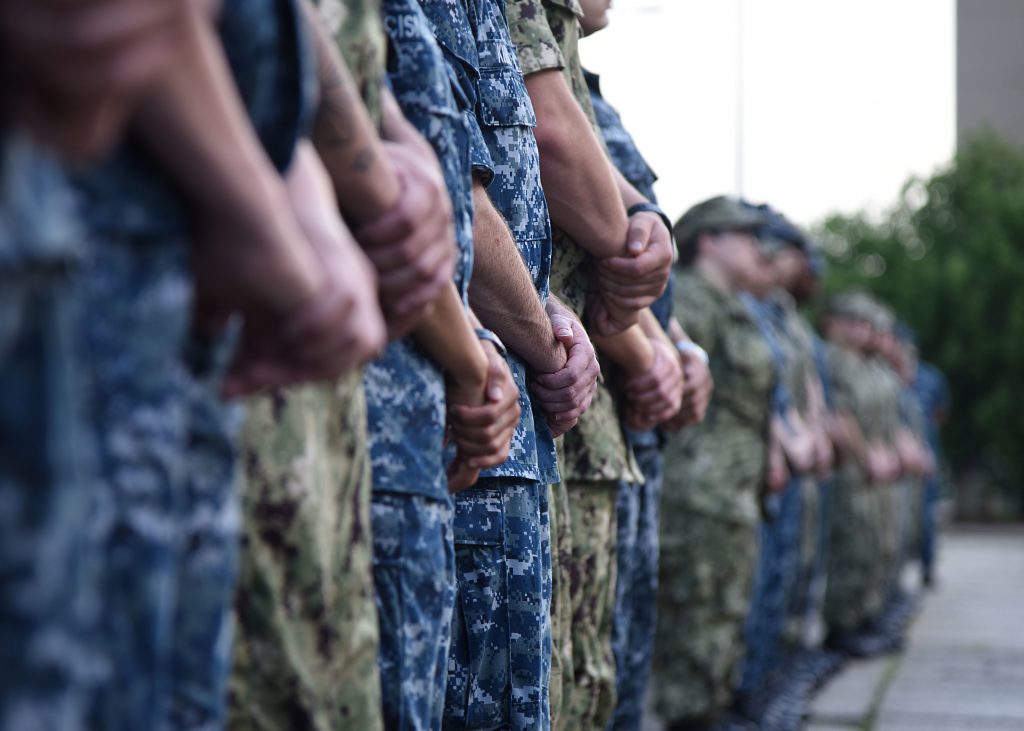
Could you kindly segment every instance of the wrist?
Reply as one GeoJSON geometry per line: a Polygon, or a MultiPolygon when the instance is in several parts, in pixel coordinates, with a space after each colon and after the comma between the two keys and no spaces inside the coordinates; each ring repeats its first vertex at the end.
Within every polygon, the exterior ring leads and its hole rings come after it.
{"type": "Polygon", "coordinates": [[[694,357],[701,361],[705,366],[709,366],[709,357],[707,352],[700,346],[690,340],[682,339],[675,342],[675,347],[680,354],[687,357],[694,357]]]}
{"type": "Polygon", "coordinates": [[[627,210],[627,217],[631,217],[640,213],[650,213],[659,217],[669,233],[670,239],[672,238],[673,225],[671,220],[663,210],[656,204],[646,201],[642,201],[629,206],[627,210]]]}

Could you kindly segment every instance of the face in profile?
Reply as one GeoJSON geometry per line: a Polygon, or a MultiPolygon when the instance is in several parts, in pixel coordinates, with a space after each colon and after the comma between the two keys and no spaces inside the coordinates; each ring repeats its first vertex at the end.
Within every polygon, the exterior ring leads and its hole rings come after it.
{"type": "Polygon", "coordinates": [[[757,239],[752,233],[743,231],[726,231],[713,235],[713,243],[708,252],[714,259],[718,267],[735,290],[744,290],[760,295],[768,288],[770,272],[757,239]]]}
{"type": "Polygon", "coordinates": [[[612,0],[579,0],[584,13],[581,23],[584,35],[589,35],[605,28],[609,22],[608,11],[612,4],[612,0]]]}

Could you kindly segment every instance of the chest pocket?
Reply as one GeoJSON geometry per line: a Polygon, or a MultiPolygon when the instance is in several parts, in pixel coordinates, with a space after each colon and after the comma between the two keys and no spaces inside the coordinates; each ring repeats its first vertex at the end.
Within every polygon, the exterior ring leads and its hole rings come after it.
{"type": "Polygon", "coordinates": [[[481,52],[481,63],[486,58],[489,64],[481,67],[478,85],[478,96],[480,111],[480,122],[491,127],[520,126],[532,128],[536,126],[536,117],[520,71],[515,62],[514,52],[510,45],[498,42],[486,44],[487,50],[481,52]]]}

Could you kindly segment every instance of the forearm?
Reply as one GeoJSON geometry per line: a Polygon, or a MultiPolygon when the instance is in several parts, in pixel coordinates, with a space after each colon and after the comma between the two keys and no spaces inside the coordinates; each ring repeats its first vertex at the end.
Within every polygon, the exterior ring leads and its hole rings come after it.
{"type": "Polygon", "coordinates": [[[595,133],[560,71],[551,69],[526,76],[526,83],[537,117],[536,136],[541,162],[541,177],[553,223],[594,256],[601,258],[624,255],[628,223],[612,167],[595,133]]]}
{"type": "Polygon", "coordinates": [[[456,287],[452,284],[443,290],[442,294],[434,303],[431,311],[420,323],[414,331],[416,340],[450,377],[462,384],[478,384],[482,390],[486,379],[487,359],[474,329],[474,324],[464,307],[456,287]]]}
{"type": "Polygon", "coordinates": [[[651,202],[643,195],[629,182],[625,178],[617,168],[611,166],[612,171],[625,211],[635,205],[643,203],[651,202]]]}
{"type": "Polygon", "coordinates": [[[635,325],[618,334],[611,336],[602,336],[592,333],[591,339],[595,347],[623,370],[627,376],[641,376],[649,372],[654,365],[655,353],[648,337],[644,332],[640,325],[635,325]]]}
{"type": "Polygon", "coordinates": [[[643,331],[649,338],[659,340],[666,344],[675,350],[675,342],[661,326],[657,319],[651,310],[648,308],[640,312],[640,318],[639,323],[643,331]]]}
{"type": "MultiPolygon", "coordinates": [[[[199,217],[215,217],[226,225],[267,234],[249,239],[228,238],[219,243],[226,249],[239,246],[239,253],[257,258],[275,273],[276,281],[297,283],[296,290],[314,291],[324,279],[315,260],[307,250],[289,249],[272,245],[293,242],[301,237],[292,218],[276,214],[289,206],[283,184],[259,142],[245,113],[222,51],[208,19],[197,10],[189,13],[178,59],[141,98],[133,124],[136,131],[165,170],[183,190],[199,217]]],[[[294,306],[290,294],[282,288],[267,292],[268,300],[276,297],[282,310],[294,306]]]]}
{"type": "Polygon", "coordinates": [[[554,336],[551,323],[506,223],[494,207],[482,186],[474,185],[474,266],[468,295],[473,310],[485,326],[496,333],[510,350],[524,359],[532,369],[540,373],[554,373],[564,366],[566,359],[565,351],[554,336]]]}
{"type": "Polygon", "coordinates": [[[315,8],[307,0],[302,5],[316,53],[319,73],[319,104],[313,126],[313,142],[332,180],[340,209],[346,219],[356,226],[375,219],[395,205],[401,192],[400,183],[383,153],[382,144],[359,95],[357,87],[336,46],[326,32],[315,8]]]}

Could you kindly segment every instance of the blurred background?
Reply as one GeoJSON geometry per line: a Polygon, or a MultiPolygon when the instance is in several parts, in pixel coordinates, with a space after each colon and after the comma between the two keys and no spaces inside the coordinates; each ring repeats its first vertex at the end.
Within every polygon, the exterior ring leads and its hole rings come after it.
{"type": "Polygon", "coordinates": [[[954,404],[943,434],[948,464],[946,490],[951,511],[965,520],[1009,520],[1024,517],[1024,212],[1024,3],[1020,0],[860,0],[854,3],[813,0],[616,0],[609,29],[582,43],[583,64],[601,76],[603,93],[616,106],[658,175],[659,201],[672,217],[711,195],[729,192],[776,206],[817,235],[830,261],[826,292],[859,285],[888,301],[917,334],[923,359],[936,363],[949,379],[954,404]]]}

